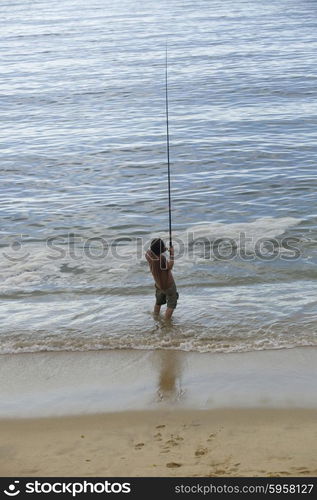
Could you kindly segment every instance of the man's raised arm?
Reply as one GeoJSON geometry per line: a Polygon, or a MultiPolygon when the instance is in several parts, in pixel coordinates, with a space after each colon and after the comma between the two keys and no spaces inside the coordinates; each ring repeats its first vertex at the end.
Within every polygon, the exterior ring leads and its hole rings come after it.
{"type": "Polygon", "coordinates": [[[170,257],[168,261],[167,262],[167,269],[170,270],[173,268],[174,264],[174,250],[173,246],[169,248],[170,257]]]}

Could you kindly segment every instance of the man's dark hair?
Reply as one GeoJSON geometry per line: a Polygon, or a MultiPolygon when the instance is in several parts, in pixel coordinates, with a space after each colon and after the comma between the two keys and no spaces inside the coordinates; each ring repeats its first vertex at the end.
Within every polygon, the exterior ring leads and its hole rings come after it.
{"type": "Polygon", "coordinates": [[[162,253],[166,251],[166,248],[164,243],[162,239],[158,238],[151,240],[151,247],[150,245],[151,250],[154,254],[158,256],[162,254],[162,253]]]}

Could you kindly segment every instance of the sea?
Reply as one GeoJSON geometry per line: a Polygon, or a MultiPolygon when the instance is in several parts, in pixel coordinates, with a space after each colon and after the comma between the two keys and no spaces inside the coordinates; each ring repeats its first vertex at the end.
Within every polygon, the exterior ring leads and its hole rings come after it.
{"type": "Polygon", "coordinates": [[[0,161],[0,354],[45,351],[82,351],[116,349],[163,349],[224,353],[317,346],[317,174],[317,2],[313,0],[220,0],[142,0],[2,0],[0,4],[0,136],[1,140],[0,161]],[[167,141],[166,132],[165,86],[166,47],[167,51],[172,220],[175,263],[173,272],[180,297],[171,324],[153,316],[154,285],[144,254],[153,238],[162,237],[168,245],[167,141]]]}

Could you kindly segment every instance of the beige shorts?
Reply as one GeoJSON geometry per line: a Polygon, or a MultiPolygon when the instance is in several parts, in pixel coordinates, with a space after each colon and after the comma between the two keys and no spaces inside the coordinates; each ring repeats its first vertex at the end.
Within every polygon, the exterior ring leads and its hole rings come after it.
{"type": "Polygon", "coordinates": [[[167,304],[167,308],[175,309],[177,305],[177,301],[179,297],[179,295],[177,291],[175,283],[172,286],[165,290],[160,290],[155,284],[156,294],[155,292],[156,300],[156,305],[160,305],[167,304]]]}

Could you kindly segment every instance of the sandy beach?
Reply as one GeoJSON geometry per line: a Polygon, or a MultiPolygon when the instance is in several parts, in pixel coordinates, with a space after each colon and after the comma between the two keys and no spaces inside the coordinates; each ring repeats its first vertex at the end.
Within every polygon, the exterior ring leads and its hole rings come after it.
{"type": "Polygon", "coordinates": [[[93,416],[5,421],[1,423],[1,447],[0,470],[2,476],[103,476],[107,477],[126,476],[294,476],[317,476],[317,412],[312,410],[233,410],[212,410],[152,411],[112,413],[93,416]]]}
{"type": "Polygon", "coordinates": [[[132,352],[46,353],[1,356],[0,476],[131,476],[317,476],[317,412],[315,384],[316,376],[316,348],[297,349],[226,355],[187,353],[132,352]]]}

